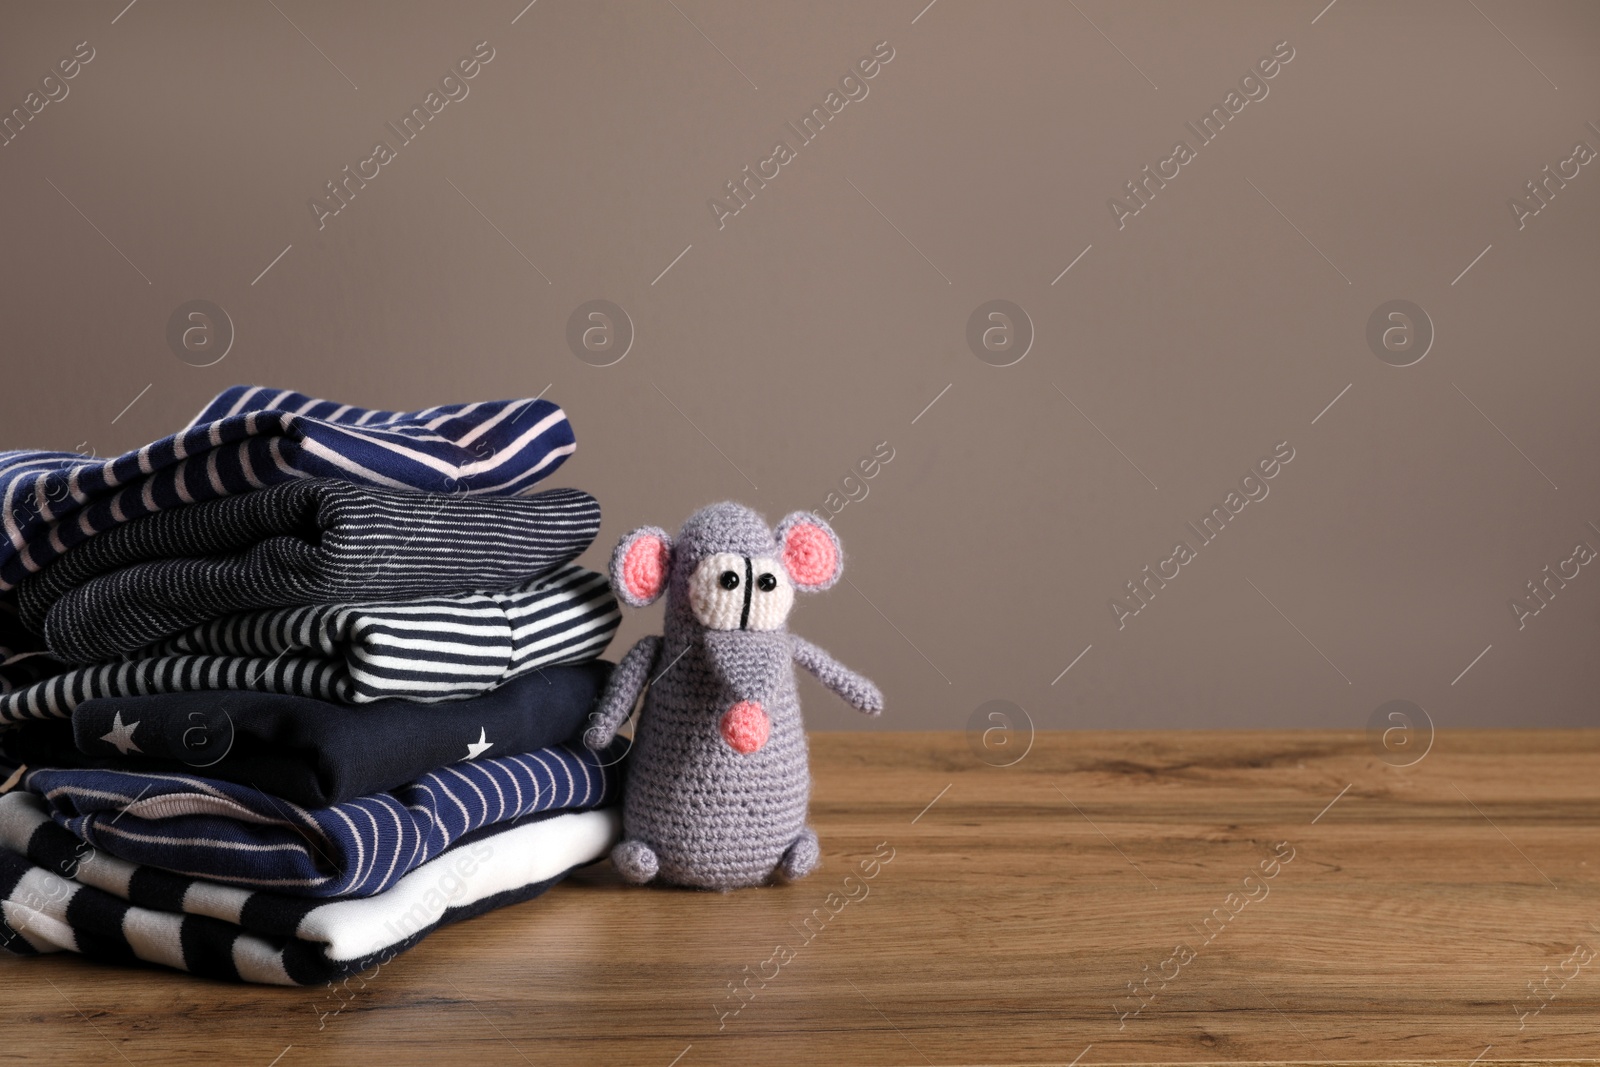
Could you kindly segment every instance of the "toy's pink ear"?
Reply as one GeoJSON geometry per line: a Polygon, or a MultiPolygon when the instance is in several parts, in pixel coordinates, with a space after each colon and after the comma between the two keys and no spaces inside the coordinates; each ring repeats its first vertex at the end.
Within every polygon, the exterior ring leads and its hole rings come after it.
{"type": "Polygon", "coordinates": [[[610,577],[614,589],[621,600],[632,607],[646,607],[660,597],[665,590],[671,561],[671,537],[661,528],[645,526],[637,529],[624,536],[613,552],[610,565],[610,577]]]}
{"type": "Polygon", "coordinates": [[[842,550],[838,539],[827,523],[810,512],[794,512],[781,522],[775,532],[783,565],[793,585],[799,590],[813,592],[824,590],[835,584],[842,572],[842,550]]]}

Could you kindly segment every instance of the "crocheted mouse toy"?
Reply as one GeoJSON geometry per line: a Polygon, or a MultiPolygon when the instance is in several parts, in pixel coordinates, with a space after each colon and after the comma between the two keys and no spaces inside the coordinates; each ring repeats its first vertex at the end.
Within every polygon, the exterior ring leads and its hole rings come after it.
{"type": "Polygon", "coordinates": [[[615,670],[583,738],[596,751],[609,744],[649,685],[634,737],[625,789],[624,838],[612,851],[613,864],[627,881],[642,884],[658,878],[671,884],[721,890],[764,884],[778,871],[791,880],[808,874],[821,860],[817,835],[806,823],[811,782],[793,664],[797,662],[852,706],[876,716],[884,704],[879,689],[816,646],[785,629],[795,591],[812,592],[830,588],[842,573],[842,548],[830,527],[810,512],[795,512],[772,530],[758,513],[736,503],[720,503],[697,511],[674,538],[658,527],[641,527],[623,537],[611,556],[610,577],[618,598],[633,607],[647,606],[666,592],[664,634],[640,638],[615,670]]]}

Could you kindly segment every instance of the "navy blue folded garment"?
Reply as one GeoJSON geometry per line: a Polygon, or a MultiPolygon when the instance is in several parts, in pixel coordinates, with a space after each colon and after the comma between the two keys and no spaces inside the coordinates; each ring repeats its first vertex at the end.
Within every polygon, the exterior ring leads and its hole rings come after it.
{"type": "Polygon", "coordinates": [[[0,453],[0,592],[14,588],[19,581],[96,535],[144,515],[305,478],[332,477],[363,485],[469,495],[512,496],[525,494],[576,449],[571,428],[562,409],[547,400],[525,399],[438,406],[415,412],[370,410],[282,390],[237,385],[220,393],[182,431],[112,459],[87,458],[81,454],[27,450],[0,453]]]}
{"type": "Polygon", "coordinates": [[[629,746],[623,741],[598,754],[577,743],[495,758],[481,757],[435,770],[402,787],[321,808],[304,808],[255,788],[189,774],[152,774],[96,769],[31,769],[21,775],[21,788],[40,796],[52,818],[90,847],[136,864],[228,885],[312,898],[367,897],[385,890],[471,832],[541,811],[590,809],[617,802],[621,785],[620,763],[629,746]]]}
{"type": "Polygon", "coordinates": [[[216,691],[88,700],[73,710],[72,719],[23,724],[0,736],[4,759],[29,766],[112,769],[144,773],[194,774],[252,787],[293,804],[322,808],[404,785],[441,766],[485,755],[504,756],[551,747],[578,737],[613,667],[608,661],[594,660],[582,664],[548,667],[525,675],[476,697],[442,705],[390,699],[357,706],[341,706],[312,698],[247,691],[216,691]]]}
{"type": "Polygon", "coordinates": [[[211,618],[268,607],[386,601],[437,594],[504,590],[572,560],[589,546],[600,528],[600,507],[593,497],[577,489],[552,489],[523,498],[481,498],[364,487],[335,479],[304,479],[241,495],[221,498],[154,514],[99,534],[18,585],[16,599],[21,623],[40,634],[57,659],[88,664],[132,652],[211,618]]]}

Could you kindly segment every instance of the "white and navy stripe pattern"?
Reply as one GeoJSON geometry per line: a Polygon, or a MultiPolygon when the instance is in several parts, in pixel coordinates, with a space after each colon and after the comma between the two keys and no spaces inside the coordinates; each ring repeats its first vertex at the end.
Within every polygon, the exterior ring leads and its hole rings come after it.
{"type": "Polygon", "coordinates": [[[22,956],[67,951],[105,962],[157,964],[213,978],[278,985],[318,985],[348,977],[389,961],[439,927],[539,895],[573,869],[603,858],[620,837],[621,819],[617,808],[532,816],[461,843],[419,867],[382,894],[358,900],[320,901],[224,886],[134,865],[89,848],[49,820],[36,796],[14,793],[0,797],[0,947],[22,956]]]}
{"type": "Polygon", "coordinates": [[[16,594],[19,617],[65,663],[94,663],[131,652],[206,620],[232,613],[276,606],[386,601],[445,593],[504,590],[571,560],[591,544],[600,527],[600,507],[592,496],[574,488],[553,489],[518,499],[475,499],[449,494],[422,494],[357,486],[331,479],[313,479],[159,513],[103,533],[21,583],[16,594]]]}
{"type": "Polygon", "coordinates": [[[512,496],[525,494],[576,449],[566,414],[549,400],[529,399],[440,406],[409,413],[369,410],[281,390],[236,385],[217,396],[183,431],[111,460],[88,459],[74,452],[0,451],[0,593],[97,534],[144,515],[308,477],[330,477],[371,486],[469,495],[512,496]]]}
{"type": "Polygon", "coordinates": [[[447,706],[543,667],[590,660],[602,654],[620,623],[619,609],[604,576],[570,564],[526,583],[521,590],[375,605],[281,609],[231,616],[201,625],[140,653],[140,658],[74,668],[28,684],[30,667],[23,662],[10,691],[0,690],[0,725],[43,719],[66,719],[85,699],[213,690],[242,690],[303,696],[344,704],[365,704],[391,697],[447,706]]]}
{"type": "Polygon", "coordinates": [[[511,592],[438,598],[391,604],[313,606],[233,615],[197,626],[150,649],[154,655],[212,654],[251,657],[309,654],[344,664],[354,699],[363,702],[394,696],[430,702],[467,698],[540,667],[595,658],[603,652],[620,623],[620,611],[605,576],[570,563],[511,592]]]}
{"type": "Polygon", "coordinates": [[[227,885],[316,898],[366,896],[382,892],[470,832],[540,811],[589,809],[615,802],[621,790],[616,751],[597,754],[580,745],[560,745],[520,755],[451,764],[397,789],[323,808],[307,809],[248,786],[192,775],[89,769],[37,769],[24,772],[21,787],[40,795],[54,820],[88,845],[134,863],[227,885]]]}
{"type": "Polygon", "coordinates": [[[237,689],[305,696],[341,703],[355,703],[353,688],[341,664],[308,657],[281,657],[274,659],[222,656],[168,656],[149,659],[122,661],[77,668],[19,688],[0,697],[0,726],[36,719],[70,718],[72,710],[81,702],[94,697],[139,696],[170,692],[237,689]]]}

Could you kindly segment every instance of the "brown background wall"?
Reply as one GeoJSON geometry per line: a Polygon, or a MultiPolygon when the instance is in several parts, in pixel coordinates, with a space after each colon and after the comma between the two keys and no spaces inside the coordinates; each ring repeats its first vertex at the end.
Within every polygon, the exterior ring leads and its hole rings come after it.
{"type": "MultiPolygon", "coordinates": [[[[0,154],[5,385],[0,397],[0,444],[117,452],[177,429],[213,392],[236,381],[279,385],[363,405],[396,408],[547,392],[570,412],[581,448],[554,480],[594,491],[608,514],[596,565],[619,534],[644,521],[673,527],[697,505],[732,496],[778,516],[825,503],[854,465],[886,441],[894,456],[837,516],[852,582],[798,609],[795,626],[883,684],[891,704],[878,729],[960,727],[988,699],[1015,700],[1039,726],[1361,726],[1385,700],[1415,700],[1438,725],[1592,724],[1600,672],[1600,568],[1586,567],[1522,630],[1508,602],[1582,540],[1600,549],[1596,341],[1600,163],[1587,165],[1521,228],[1506,201],[1584,142],[1600,150],[1600,6],[1577,2],[1180,4],[926,1],[764,5],[711,0],[433,4],[112,2],[0,9],[0,106],[14,108],[82,40],[95,56],[0,154]],[[307,201],[358,160],[480,40],[495,50],[468,88],[320,230],[307,201]],[[1421,305],[1437,333],[1426,358],[1407,368],[1380,362],[1364,336],[1373,310],[1395,298],[1421,305]],[[597,297],[624,307],[637,335],[621,363],[595,368],[568,350],[568,316],[597,297]],[[237,335],[221,363],[197,369],[168,348],[167,317],[197,297],[225,308],[237,335]],[[1024,308],[1037,336],[1020,363],[992,367],[968,348],[968,316],[992,298],[1024,308]],[[1295,456],[1211,545],[1185,532],[1281,441],[1295,456]],[[894,56],[810,145],[786,131],[882,40],[894,56]],[[1187,131],[1282,41],[1294,56],[1207,146],[1187,131]],[[1124,629],[1108,603],[1182,537],[1198,554],[1124,629]],[[1107,201],[1183,138],[1197,155],[1120,230],[1107,201]],[[721,227],[707,201],[786,136],[796,159],[721,227]]],[[[805,695],[813,728],[868,726],[812,686],[805,695]]],[[[654,624],[654,611],[629,619],[625,642],[654,624]]]]}

